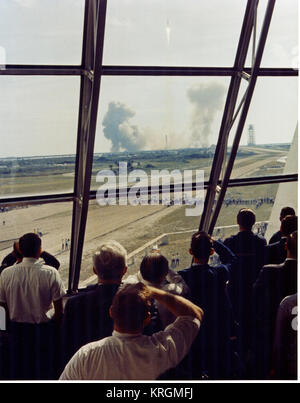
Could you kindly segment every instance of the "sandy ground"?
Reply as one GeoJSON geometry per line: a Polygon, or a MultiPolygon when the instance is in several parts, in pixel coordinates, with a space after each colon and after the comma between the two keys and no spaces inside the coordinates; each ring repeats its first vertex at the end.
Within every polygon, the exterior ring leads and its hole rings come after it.
{"type": "MultiPolygon", "coordinates": [[[[175,206],[167,207],[162,205],[158,206],[111,206],[101,207],[94,201],[90,203],[81,270],[81,281],[87,280],[92,274],[92,255],[101,241],[109,239],[116,239],[125,246],[130,254],[153,238],[153,229],[157,228],[155,237],[165,231],[156,227],[156,223],[175,209],[182,206],[175,206]]],[[[69,260],[69,250],[62,250],[62,242],[71,237],[72,202],[31,206],[26,208],[16,209],[0,214],[0,262],[10,252],[12,243],[22,235],[27,232],[42,231],[42,248],[55,255],[61,263],[60,272],[67,288],[69,260]]],[[[235,168],[232,177],[240,177],[248,175],[267,163],[271,161],[275,161],[280,157],[266,155],[265,160],[253,162],[251,157],[247,158],[250,164],[235,168]]],[[[129,273],[136,270],[136,263],[130,268],[129,273]]]]}

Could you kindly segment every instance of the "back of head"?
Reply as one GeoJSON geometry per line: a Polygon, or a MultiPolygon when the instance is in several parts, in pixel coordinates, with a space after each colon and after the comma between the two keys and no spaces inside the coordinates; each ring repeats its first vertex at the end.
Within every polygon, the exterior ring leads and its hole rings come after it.
{"type": "Polygon", "coordinates": [[[27,257],[38,258],[40,254],[41,248],[41,241],[40,237],[36,234],[34,233],[27,233],[22,236],[19,240],[19,247],[23,257],[27,257]]]}
{"type": "Polygon", "coordinates": [[[143,279],[151,283],[158,284],[162,282],[167,274],[169,269],[168,261],[162,254],[155,252],[144,256],[140,266],[140,271],[143,279]]]}
{"type": "Polygon", "coordinates": [[[97,273],[99,279],[103,280],[112,281],[121,281],[124,271],[126,264],[127,253],[124,247],[119,243],[117,241],[111,240],[100,245],[99,250],[93,254],[93,262],[94,268],[97,273]]]}
{"type": "Polygon", "coordinates": [[[240,209],[237,216],[237,222],[241,228],[245,230],[250,231],[255,223],[256,219],[256,217],[254,213],[251,209],[245,208],[241,209],[240,209]]]}
{"type": "Polygon", "coordinates": [[[121,288],[114,297],[111,308],[111,315],[118,330],[129,333],[134,333],[139,332],[143,329],[145,320],[149,315],[150,303],[149,293],[145,290],[145,286],[141,283],[129,284],[121,288]]]}
{"type": "Polygon", "coordinates": [[[280,216],[280,221],[281,221],[288,215],[295,215],[295,210],[291,207],[284,207],[281,209],[280,216]]]}
{"type": "Polygon", "coordinates": [[[211,253],[212,247],[212,241],[211,237],[205,232],[203,231],[199,231],[195,233],[194,233],[191,240],[190,248],[193,256],[198,259],[208,260],[211,253]]]}
{"type": "Polygon", "coordinates": [[[297,231],[293,231],[287,238],[287,248],[290,253],[290,255],[294,257],[295,258],[297,258],[297,231]]]}
{"type": "Polygon", "coordinates": [[[292,232],[297,231],[297,216],[293,215],[288,215],[284,217],[281,223],[281,227],[280,229],[283,236],[287,236],[291,234],[292,232]]]}
{"type": "Polygon", "coordinates": [[[20,250],[19,246],[19,242],[14,242],[13,247],[14,257],[15,255],[16,259],[22,259],[23,257],[23,256],[20,250]]]}

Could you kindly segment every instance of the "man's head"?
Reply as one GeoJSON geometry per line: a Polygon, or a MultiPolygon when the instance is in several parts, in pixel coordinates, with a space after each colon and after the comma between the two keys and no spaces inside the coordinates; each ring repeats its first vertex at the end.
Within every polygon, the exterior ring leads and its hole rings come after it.
{"type": "Polygon", "coordinates": [[[162,283],[165,278],[167,274],[169,269],[168,260],[164,256],[157,252],[153,252],[153,253],[146,255],[143,259],[140,266],[140,271],[143,279],[149,282],[154,284],[158,284],[162,283]]]}
{"type": "Polygon", "coordinates": [[[292,258],[297,259],[297,231],[295,231],[291,233],[287,238],[286,246],[288,257],[292,258]]]}
{"type": "Polygon", "coordinates": [[[251,231],[252,228],[255,223],[256,219],[256,217],[254,213],[251,209],[245,208],[243,208],[239,210],[237,217],[237,222],[240,228],[240,230],[251,231]]]}
{"type": "Polygon", "coordinates": [[[127,253],[124,247],[119,243],[117,241],[111,240],[100,245],[99,250],[93,254],[93,267],[95,274],[97,274],[99,281],[103,283],[120,283],[122,278],[125,273],[127,269],[126,264],[127,253]]]}
{"type": "Polygon", "coordinates": [[[291,234],[292,232],[297,231],[297,216],[293,215],[286,215],[281,222],[281,226],[280,230],[283,236],[287,236],[291,234]]]}
{"type": "Polygon", "coordinates": [[[19,247],[20,251],[23,256],[24,257],[39,258],[41,253],[41,240],[39,236],[37,234],[33,233],[25,233],[19,240],[19,247]]]}
{"type": "Polygon", "coordinates": [[[280,221],[282,221],[286,216],[291,215],[295,215],[295,210],[291,207],[284,207],[281,209],[280,216],[280,221]]]}
{"type": "Polygon", "coordinates": [[[149,293],[141,282],[136,284],[130,284],[126,285],[119,290],[114,297],[110,310],[110,315],[114,322],[114,329],[123,333],[129,333],[133,334],[140,333],[149,322],[150,318],[150,310],[151,302],[149,293]]]}
{"type": "Polygon", "coordinates": [[[192,237],[189,251],[192,256],[197,260],[202,263],[207,263],[210,255],[212,255],[214,252],[213,246],[213,242],[211,238],[206,232],[202,231],[197,231],[199,232],[194,233],[192,237]]]}
{"type": "Polygon", "coordinates": [[[19,243],[20,242],[14,242],[13,247],[13,254],[15,257],[17,261],[18,262],[22,261],[23,257],[23,256],[20,250],[19,243]]]}

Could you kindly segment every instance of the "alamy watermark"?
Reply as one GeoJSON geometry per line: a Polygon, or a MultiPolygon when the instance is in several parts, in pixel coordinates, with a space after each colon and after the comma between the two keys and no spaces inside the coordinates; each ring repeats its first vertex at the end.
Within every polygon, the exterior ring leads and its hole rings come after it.
{"type": "Polygon", "coordinates": [[[143,169],[134,169],[128,173],[127,162],[119,162],[118,172],[111,169],[105,169],[98,172],[96,179],[96,183],[105,183],[98,188],[96,196],[97,201],[100,206],[121,204],[121,206],[128,205],[157,205],[161,204],[166,205],[187,205],[185,212],[185,216],[198,216],[202,214],[204,203],[204,170],[185,170],[182,172],[176,169],[171,171],[164,169],[160,170],[152,169],[149,175],[143,169]],[[191,187],[194,182],[194,189],[191,187]],[[170,190],[172,185],[173,191],[170,190]]]}

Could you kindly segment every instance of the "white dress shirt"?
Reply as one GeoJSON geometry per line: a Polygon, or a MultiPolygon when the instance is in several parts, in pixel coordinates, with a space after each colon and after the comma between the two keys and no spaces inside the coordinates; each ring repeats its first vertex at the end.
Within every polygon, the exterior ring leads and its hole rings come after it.
{"type": "Polygon", "coordinates": [[[71,359],[65,368],[59,380],[155,380],[162,373],[178,364],[188,352],[193,341],[197,334],[200,327],[200,321],[195,318],[187,316],[177,317],[175,322],[170,325],[164,330],[149,336],[140,334],[136,335],[120,333],[114,330],[112,336],[90,343],[80,348],[71,359]]]}
{"type": "Polygon", "coordinates": [[[35,323],[48,322],[51,318],[50,310],[53,301],[60,300],[65,294],[65,288],[58,272],[55,268],[45,265],[43,261],[32,258],[23,258],[22,262],[14,265],[3,270],[0,276],[0,301],[7,304],[9,313],[10,319],[17,322],[35,323]]]}

